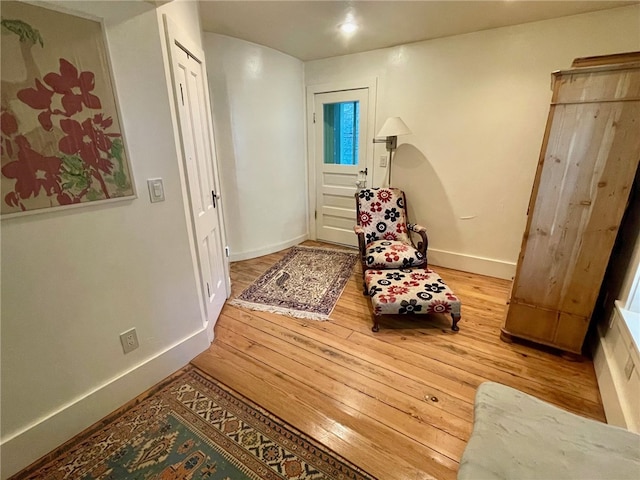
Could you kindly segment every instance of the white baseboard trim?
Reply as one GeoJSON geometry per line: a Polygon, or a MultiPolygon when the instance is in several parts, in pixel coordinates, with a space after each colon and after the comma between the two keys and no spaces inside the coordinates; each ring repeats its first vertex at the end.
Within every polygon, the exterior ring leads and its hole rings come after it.
{"type": "Polygon", "coordinates": [[[298,244],[308,239],[309,238],[308,234],[304,234],[287,241],[274,244],[259,249],[243,252],[235,253],[231,251],[230,258],[230,262],[240,261],[254,258],[280,251],[284,249],[298,244]]]}
{"type": "Polygon", "coordinates": [[[493,259],[429,248],[428,251],[428,259],[429,265],[435,265],[478,274],[510,280],[514,277],[516,269],[516,263],[493,259]]]}
{"type": "Polygon", "coordinates": [[[3,439],[0,445],[0,478],[4,480],[32,463],[140,394],[184,366],[197,355],[211,346],[207,336],[207,328],[200,330],[93,389],[67,403],[51,413],[3,439]]]}

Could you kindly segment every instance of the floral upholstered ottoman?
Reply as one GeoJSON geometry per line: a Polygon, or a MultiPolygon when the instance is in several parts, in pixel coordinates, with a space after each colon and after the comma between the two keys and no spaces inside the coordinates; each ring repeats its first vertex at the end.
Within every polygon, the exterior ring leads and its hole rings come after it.
{"type": "Polygon", "coordinates": [[[452,314],[452,331],[459,331],[457,324],[461,317],[461,302],[444,282],[437,273],[428,268],[406,268],[402,269],[370,270],[365,271],[365,285],[373,306],[373,331],[377,332],[379,328],[378,320],[380,315],[389,314],[428,314],[435,313],[452,314]]]}

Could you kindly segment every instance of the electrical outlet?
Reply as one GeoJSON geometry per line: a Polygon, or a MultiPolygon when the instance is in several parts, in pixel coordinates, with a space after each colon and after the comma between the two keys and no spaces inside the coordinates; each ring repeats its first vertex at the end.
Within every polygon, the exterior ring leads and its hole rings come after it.
{"type": "Polygon", "coordinates": [[[133,328],[121,334],[120,335],[120,339],[124,353],[126,354],[138,348],[139,344],[135,328],[133,328]]]}
{"type": "Polygon", "coordinates": [[[387,162],[388,158],[387,155],[383,155],[379,157],[379,166],[382,167],[387,167],[387,162]]]}

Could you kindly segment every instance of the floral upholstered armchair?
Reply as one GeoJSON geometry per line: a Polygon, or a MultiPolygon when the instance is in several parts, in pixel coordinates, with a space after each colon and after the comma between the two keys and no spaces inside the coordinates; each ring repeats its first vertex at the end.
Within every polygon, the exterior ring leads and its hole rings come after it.
{"type": "Polygon", "coordinates": [[[393,269],[426,266],[428,241],[425,228],[419,225],[407,223],[406,204],[404,192],[395,188],[368,188],[360,190],[356,194],[357,216],[354,230],[358,237],[360,255],[363,273],[369,269],[393,269]],[[415,246],[408,232],[414,232],[420,235],[420,240],[415,246]]]}

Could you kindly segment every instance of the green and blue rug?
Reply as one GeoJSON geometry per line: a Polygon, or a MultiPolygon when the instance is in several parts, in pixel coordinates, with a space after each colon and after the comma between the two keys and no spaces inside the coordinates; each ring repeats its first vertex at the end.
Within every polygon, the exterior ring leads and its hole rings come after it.
{"type": "Polygon", "coordinates": [[[154,394],[100,426],[97,431],[67,445],[61,453],[50,455],[25,471],[13,477],[17,479],[150,480],[180,480],[203,479],[211,480],[266,479],[302,480],[337,479],[371,480],[372,477],[253,403],[194,368],[189,368],[185,373],[172,380],[154,394]]]}

